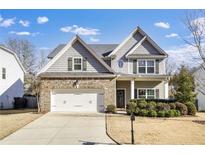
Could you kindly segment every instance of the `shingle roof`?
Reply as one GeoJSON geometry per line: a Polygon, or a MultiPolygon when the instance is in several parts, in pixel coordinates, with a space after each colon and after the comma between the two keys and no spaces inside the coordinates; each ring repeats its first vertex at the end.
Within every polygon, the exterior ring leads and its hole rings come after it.
{"type": "MultiPolygon", "coordinates": [[[[119,44],[87,44],[90,48],[96,52],[100,57],[104,57],[110,54],[118,45],[119,44]]],[[[58,52],[64,48],[66,44],[59,44],[48,56],[48,58],[53,58],[58,52]]]]}

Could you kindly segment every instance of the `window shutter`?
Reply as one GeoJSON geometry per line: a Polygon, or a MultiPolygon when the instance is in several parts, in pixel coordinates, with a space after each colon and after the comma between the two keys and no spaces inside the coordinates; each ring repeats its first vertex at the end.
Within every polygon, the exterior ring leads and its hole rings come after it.
{"type": "Polygon", "coordinates": [[[154,90],[156,91],[156,99],[159,99],[159,89],[154,90]]]}
{"type": "Polygon", "coordinates": [[[136,100],[137,98],[137,89],[135,89],[134,94],[136,100]]]}
{"type": "Polygon", "coordinates": [[[156,71],[155,69],[156,74],[159,74],[159,60],[156,60],[156,69],[155,67],[156,71]]]}
{"type": "Polygon", "coordinates": [[[87,69],[87,61],[84,57],[83,59],[83,71],[86,71],[87,69]]]}
{"type": "Polygon", "coordinates": [[[137,60],[133,60],[133,74],[137,74],[137,60]]]}
{"type": "Polygon", "coordinates": [[[68,71],[72,71],[72,58],[70,58],[72,57],[68,58],[68,71]]]}

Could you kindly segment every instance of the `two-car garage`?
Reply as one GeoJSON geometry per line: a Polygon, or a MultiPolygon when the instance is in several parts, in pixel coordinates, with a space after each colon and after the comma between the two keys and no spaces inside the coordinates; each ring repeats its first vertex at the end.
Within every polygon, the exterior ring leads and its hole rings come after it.
{"type": "Polygon", "coordinates": [[[51,111],[60,111],[79,112],[104,112],[104,94],[102,90],[96,89],[56,89],[51,91],[51,111]]]}

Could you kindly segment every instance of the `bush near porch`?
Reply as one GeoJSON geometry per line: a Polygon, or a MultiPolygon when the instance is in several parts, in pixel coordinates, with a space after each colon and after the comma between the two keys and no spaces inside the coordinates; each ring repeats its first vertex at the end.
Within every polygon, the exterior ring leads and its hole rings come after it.
{"type": "Polygon", "coordinates": [[[189,102],[188,103],[172,102],[166,102],[166,103],[154,101],[155,100],[149,101],[147,101],[143,99],[139,100],[133,99],[132,98],[128,104],[127,103],[126,111],[129,116],[132,112],[133,113],[137,116],[156,117],[176,117],[184,115],[195,115],[196,113],[196,108],[194,104],[189,102]]]}

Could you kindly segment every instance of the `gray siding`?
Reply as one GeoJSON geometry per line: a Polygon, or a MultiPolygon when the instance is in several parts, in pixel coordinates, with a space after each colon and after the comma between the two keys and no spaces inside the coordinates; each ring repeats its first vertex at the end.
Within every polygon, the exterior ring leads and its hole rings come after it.
{"type": "Polygon", "coordinates": [[[130,49],[134,47],[134,45],[135,45],[144,37],[138,32],[134,34],[133,37],[132,37],[128,40],[126,44],[119,49],[116,54],[116,57],[113,61],[112,59],[111,65],[114,70],[114,71],[124,73],[128,73],[128,60],[125,56],[130,50],[130,49]],[[118,61],[121,60],[123,61],[123,67],[121,68],[118,67],[118,61]]]}
{"type": "MultiPolygon", "coordinates": [[[[130,38],[127,42],[122,48],[118,50],[116,54],[116,57],[113,61],[112,59],[111,65],[113,69],[117,72],[128,74],[133,74],[133,59],[129,59],[124,56],[140,41],[143,37],[138,31],[132,38],[130,38]],[[123,66],[121,69],[118,65],[118,61],[121,60],[123,61],[123,66]]],[[[154,47],[146,40],[136,49],[136,51],[132,54],[134,55],[138,54],[139,55],[160,55],[159,51],[154,47]]],[[[159,74],[166,74],[165,67],[165,61],[166,60],[162,59],[160,60],[159,61],[159,74]]]]}
{"type": "Polygon", "coordinates": [[[136,54],[140,54],[138,55],[142,54],[145,55],[143,54],[148,55],[160,55],[159,51],[157,51],[157,49],[150,44],[146,39],[132,54],[135,55],[136,54]]]}
{"type": "Polygon", "coordinates": [[[96,58],[92,56],[88,50],[78,41],[77,41],[71,46],[73,47],[69,48],[56,62],[45,72],[68,72],[68,58],[71,57],[82,57],[87,59],[87,71],[85,72],[108,72],[108,71],[96,58]]]}

